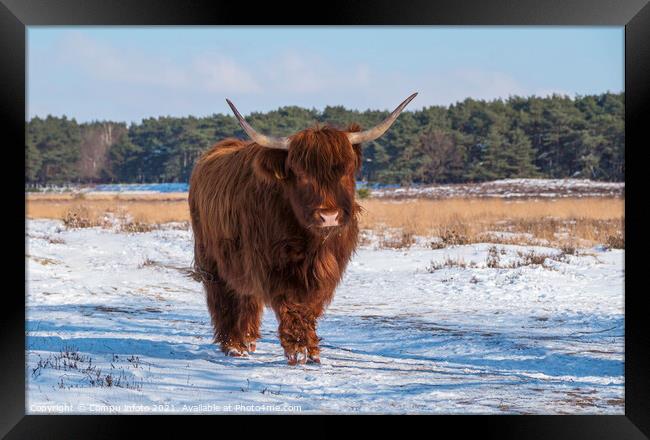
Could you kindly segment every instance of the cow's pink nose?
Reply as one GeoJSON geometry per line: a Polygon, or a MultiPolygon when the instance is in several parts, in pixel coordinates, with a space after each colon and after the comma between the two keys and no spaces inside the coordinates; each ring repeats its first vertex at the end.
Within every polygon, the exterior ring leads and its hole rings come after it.
{"type": "Polygon", "coordinates": [[[338,222],[337,218],[338,216],[338,212],[326,213],[321,212],[320,215],[322,222],[321,226],[326,227],[337,226],[338,222]]]}

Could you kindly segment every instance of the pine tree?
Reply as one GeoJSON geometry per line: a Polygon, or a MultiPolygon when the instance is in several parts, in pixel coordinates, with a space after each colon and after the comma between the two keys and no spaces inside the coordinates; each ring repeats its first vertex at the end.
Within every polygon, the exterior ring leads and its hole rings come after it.
{"type": "MultiPolygon", "coordinates": [[[[553,178],[576,177],[622,181],[625,175],[624,93],[579,96],[574,99],[559,95],[548,97],[512,97],[506,100],[487,101],[468,99],[448,107],[434,106],[415,111],[405,111],[389,131],[377,140],[363,144],[363,163],[360,177],[369,181],[388,183],[416,183],[478,181],[503,178],[540,176],[553,178]]],[[[101,168],[100,180],[131,182],[187,181],[197,157],[218,141],[229,137],[246,138],[235,118],[228,113],[199,118],[151,117],[128,127],[112,122],[78,124],[75,120],[62,117],[33,118],[26,124],[26,160],[25,179],[30,183],[58,183],[96,180],[101,168]],[[99,127],[120,127],[129,133],[125,136],[114,133],[118,141],[111,146],[94,144],[101,141],[99,127]]],[[[364,129],[378,124],[389,112],[375,110],[353,111],[340,106],[327,107],[322,111],[289,106],[274,111],[247,115],[247,119],[260,131],[274,135],[286,135],[317,124],[330,124],[344,130],[351,122],[358,122],[364,129]]]]}
{"type": "Polygon", "coordinates": [[[143,149],[132,142],[130,136],[129,132],[125,132],[120,137],[110,148],[108,154],[107,163],[102,172],[103,178],[112,182],[144,182],[144,174],[142,168],[142,159],[143,149]]]}
{"type": "Polygon", "coordinates": [[[27,153],[33,160],[29,165],[34,179],[41,183],[62,183],[75,181],[78,177],[76,163],[79,158],[79,147],[81,139],[79,127],[75,120],[68,120],[65,116],[61,118],[48,116],[43,120],[38,120],[28,127],[28,144],[27,153]],[[40,158],[40,166],[37,172],[35,168],[40,158]],[[35,148],[39,153],[34,153],[35,148]]]}
{"type": "Polygon", "coordinates": [[[505,146],[504,157],[509,166],[507,171],[503,177],[510,178],[516,177],[521,178],[530,178],[539,176],[537,168],[534,164],[534,152],[531,142],[522,129],[518,128],[513,128],[508,134],[508,141],[505,146]]]}
{"type": "Polygon", "coordinates": [[[473,180],[480,181],[492,180],[503,177],[503,169],[507,167],[502,154],[503,149],[504,139],[497,127],[491,127],[485,139],[481,142],[477,144],[477,158],[470,171],[470,175],[473,180]]]}

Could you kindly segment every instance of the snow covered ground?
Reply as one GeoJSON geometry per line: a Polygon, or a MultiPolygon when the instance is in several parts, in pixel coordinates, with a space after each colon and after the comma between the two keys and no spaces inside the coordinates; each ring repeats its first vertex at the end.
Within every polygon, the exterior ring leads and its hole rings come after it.
{"type": "Polygon", "coordinates": [[[625,182],[610,182],[594,181],[587,179],[503,179],[479,183],[450,184],[430,185],[418,185],[410,187],[390,188],[379,188],[371,191],[372,196],[376,198],[431,198],[435,199],[456,197],[467,198],[485,197],[490,198],[520,198],[541,197],[546,198],[579,197],[623,197],[625,182]]]}
{"type": "MultiPolygon", "coordinates": [[[[506,179],[477,183],[427,185],[415,184],[408,187],[404,187],[394,184],[386,184],[363,182],[357,182],[357,187],[369,189],[374,198],[431,198],[435,199],[446,198],[474,198],[478,197],[495,198],[519,198],[542,197],[547,198],[570,197],[622,197],[624,193],[625,182],[613,182],[595,181],[587,179],[520,179],[506,179]]],[[[49,193],[78,193],[111,195],[118,194],[143,195],[161,193],[187,193],[189,187],[187,183],[151,183],[147,184],[118,184],[50,186],[37,188],[40,192],[49,193]]]]}
{"type": "Polygon", "coordinates": [[[554,413],[624,414],[624,253],[620,250],[589,249],[578,255],[559,256],[557,249],[503,245],[478,244],[434,250],[420,246],[405,250],[378,249],[372,244],[359,250],[318,329],[322,340],[322,366],[287,366],[277,337],[275,315],[266,311],[258,351],[248,358],[226,358],[211,342],[211,327],[200,284],[185,274],[192,261],[192,232],[170,228],[146,233],[127,234],[99,228],[67,230],[58,221],[30,220],[27,224],[26,371],[28,413],[148,413],[307,412],[330,413],[554,413]],[[526,264],[526,255],[549,254],[543,264],[526,264]]]}

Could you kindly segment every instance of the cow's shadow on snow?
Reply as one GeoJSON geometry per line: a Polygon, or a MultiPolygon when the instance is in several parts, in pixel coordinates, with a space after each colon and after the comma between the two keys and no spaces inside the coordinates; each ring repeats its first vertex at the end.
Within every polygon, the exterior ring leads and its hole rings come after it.
{"type": "Polygon", "coordinates": [[[446,368],[440,374],[479,376],[500,376],[518,378],[523,381],[591,383],[598,377],[598,386],[607,385],[607,378],[612,378],[611,385],[619,386],[624,373],[624,356],[623,352],[624,322],[622,317],[607,317],[583,315],[550,321],[546,327],[533,317],[528,322],[531,326],[496,330],[493,326],[477,324],[467,325],[446,322],[436,323],[411,317],[394,318],[383,316],[347,316],[335,315],[320,325],[325,357],[327,349],[346,353],[369,356],[369,360],[355,358],[356,362],[372,363],[359,368],[394,368],[404,361],[434,368],[443,364],[446,368]],[[377,367],[376,355],[388,362],[386,367],[377,367]]]}
{"type": "MultiPolygon", "coordinates": [[[[203,319],[198,319],[195,311],[175,312],[150,308],[144,309],[123,306],[87,305],[78,306],[76,317],[70,321],[39,319],[26,321],[26,350],[58,353],[57,352],[73,350],[98,358],[110,358],[113,354],[140,356],[156,359],[162,365],[165,361],[202,360],[212,363],[257,366],[287,364],[274,332],[275,322],[267,322],[274,317],[266,315],[262,341],[277,344],[277,358],[269,361],[269,356],[265,356],[265,362],[261,363],[256,357],[244,358],[226,357],[212,341],[212,331],[207,310],[203,319]]],[[[32,307],[32,313],[38,309],[38,316],[56,315],[62,313],[71,314],[70,305],[32,307]]]]}
{"type": "MultiPolygon", "coordinates": [[[[597,377],[600,386],[607,385],[605,378],[612,378],[612,385],[620,385],[619,379],[624,375],[623,348],[623,318],[604,318],[583,315],[572,321],[550,321],[546,329],[532,319],[530,328],[507,331],[478,323],[470,326],[447,322],[432,322],[411,317],[360,316],[328,314],[319,325],[319,333],[322,338],[323,358],[328,365],[339,367],[342,374],[348,369],[382,370],[406,373],[415,369],[468,378],[465,387],[478,377],[489,376],[525,381],[562,382],[569,376],[573,382],[592,383],[597,377]]],[[[164,361],[203,360],[213,364],[233,364],[254,368],[276,367],[285,363],[275,331],[276,322],[271,312],[265,313],[261,341],[268,348],[263,356],[254,355],[249,358],[227,358],[211,341],[211,327],[206,313],[205,320],[197,320],[197,314],[156,310],[141,310],[88,305],[79,307],[80,314],[92,318],[74,323],[51,320],[28,321],[26,330],[40,333],[26,337],[27,350],[56,352],[71,346],[82,352],[101,357],[116,354],[139,355],[164,361]],[[176,338],[187,342],[172,342],[176,338]]],[[[38,306],[52,313],[66,311],[65,306],[38,306]]]]}

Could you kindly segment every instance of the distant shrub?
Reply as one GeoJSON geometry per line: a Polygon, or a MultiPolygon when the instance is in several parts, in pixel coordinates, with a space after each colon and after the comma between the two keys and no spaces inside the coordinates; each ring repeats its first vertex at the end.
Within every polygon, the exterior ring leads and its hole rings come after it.
{"type": "Polygon", "coordinates": [[[431,261],[430,265],[426,268],[427,272],[432,273],[444,268],[463,268],[461,269],[470,268],[475,268],[477,267],[475,262],[471,261],[468,263],[461,257],[454,259],[450,258],[452,257],[447,256],[443,262],[431,261]]]}
{"type": "Polygon", "coordinates": [[[500,255],[506,255],[505,249],[500,249],[495,246],[491,246],[488,250],[488,254],[486,260],[486,267],[496,269],[514,269],[526,266],[540,266],[546,269],[554,269],[551,265],[546,264],[547,260],[562,262],[566,262],[566,253],[562,252],[558,254],[548,253],[538,253],[533,250],[529,250],[528,252],[519,251],[517,252],[518,260],[512,260],[508,262],[502,262],[500,255]]]}
{"type": "Polygon", "coordinates": [[[120,231],[130,233],[140,233],[149,232],[158,228],[156,225],[135,221],[130,222],[124,223],[120,225],[120,231]]]}
{"type": "Polygon", "coordinates": [[[445,246],[463,245],[471,243],[471,241],[466,228],[448,227],[450,228],[444,228],[440,234],[440,238],[445,246]]]}
{"type": "Polygon", "coordinates": [[[612,249],[625,249],[625,243],[624,236],[622,233],[620,233],[608,235],[606,242],[605,244],[607,248],[612,249]]]}
{"type": "Polygon", "coordinates": [[[92,216],[90,211],[87,207],[83,206],[76,206],[68,210],[64,215],[63,222],[66,228],[74,229],[81,228],[87,228],[97,226],[99,226],[99,224],[92,216]]]}
{"type": "Polygon", "coordinates": [[[538,265],[548,269],[552,267],[546,265],[546,261],[549,260],[559,262],[566,262],[566,255],[563,251],[557,254],[549,253],[537,253],[533,250],[529,250],[529,251],[525,253],[521,251],[517,253],[521,260],[516,266],[523,266],[538,265]]]}
{"type": "Polygon", "coordinates": [[[366,199],[370,197],[371,193],[369,189],[367,188],[361,188],[357,190],[357,197],[360,199],[366,199]]]}
{"type": "Polygon", "coordinates": [[[549,258],[553,258],[553,255],[549,254],[541,253],[537,253],[531,250],[526,253],[522,252],[518,252],[518,256],[522,259],[521,265],[526,265],[524,266],[533,265],[544,265],[545,261],[549,258]]]}
{"type": "Polygon", "coordinates": [[[390,237],[383,236],[378,245],[382,248],[395,249],[407,249],[411,247],[415,242],[415,238],[413,233],[409,231],[402,231],[399,235],[390,237]]]}
{"type": "Polygon", "coordinates": [[[576,255],[577,248],[575,244],[569,242],[567,243],[563,243],[560,247],[560,249],[564,254],[569,255],[576,255]]]}
{"type": "Polygon", "coordinates": [[[499,254],[500,254],[496,246],[491,246],[488,250],[488,255],[486,259],[486,266],[489,268],[499,268],[500,266],[500,258],[499,254]]]}

